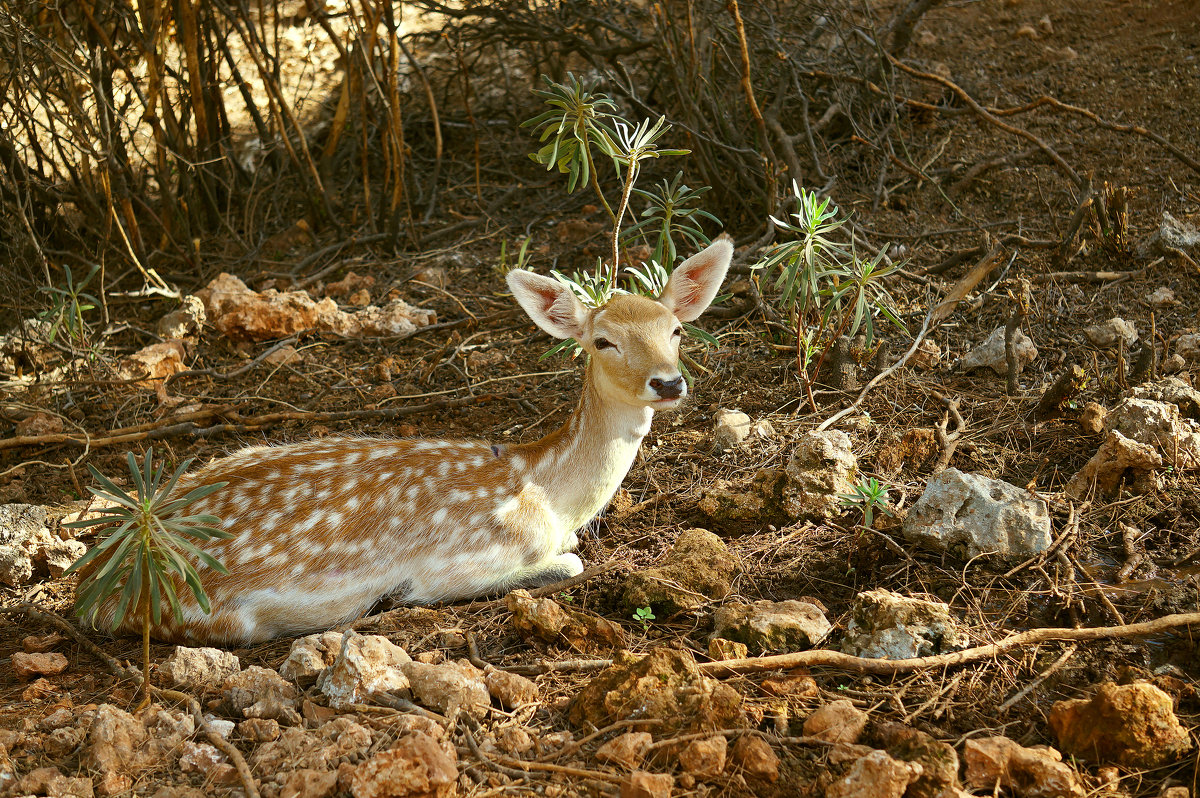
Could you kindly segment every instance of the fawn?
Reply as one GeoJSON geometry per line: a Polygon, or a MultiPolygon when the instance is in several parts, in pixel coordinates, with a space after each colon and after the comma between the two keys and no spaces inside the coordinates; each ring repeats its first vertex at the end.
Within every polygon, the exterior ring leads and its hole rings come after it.
{"type": "MultiPolygon", "coordinates": [[[[708,307],[726,275],[734,247],[724,235],[675,269],[659,299],[617,294],[602,307],[587,310],[563,283],[520,269],[506,276],[514,297],[538,327],[558,339],[574,338],[590,357],[578,406],[563,426],[537,442],[505,447],[476,441],[360,438],[321,439],[287,445],[250,447],[210,463],[185,478],[180,490],[221,481],[228,485],[191,505],[187,512],[215,514],[233,538],[211,542],[207,550],[229,569],[227,576],[196,564],[213,609],[205,616],[189,592],[180,585],[181,618],[164,608],[162,623],[151,631],[158,638],[181,643],[244,644],[327,629],[361,616],[384,597],[420,604],[473,597],[510,589],[546,585],[581,573],[577,532],[609,502],[629,470],[655,411],[679,406],[688,391],[677,364],[682,321],[693,321],[708,307]]],[[[96,621],[111,625],[112,601],[96,621]]],[[[130,612],[126,631],[138,631],[140,621],[130,612]]]]}

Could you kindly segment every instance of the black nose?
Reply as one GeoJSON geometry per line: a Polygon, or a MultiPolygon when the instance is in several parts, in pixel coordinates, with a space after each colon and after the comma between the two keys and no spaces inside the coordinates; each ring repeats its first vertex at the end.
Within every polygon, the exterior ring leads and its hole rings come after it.
{"type": "Polygon", "coordinates": [[[683,377],[681,376],[672,380],[666,381],[657,378],[649,379],[649,386],[663,399],[673,399],[678,398],[682,395],[684,383],[683,377]]]}

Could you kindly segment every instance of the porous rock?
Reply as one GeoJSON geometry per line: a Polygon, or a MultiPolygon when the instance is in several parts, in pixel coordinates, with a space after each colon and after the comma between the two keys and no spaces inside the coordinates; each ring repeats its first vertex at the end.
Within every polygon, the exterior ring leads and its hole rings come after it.
{"type": "Polygon", "coordinates": [[[338,773],[333,771],[320,771],[312,769],[300,769],[289,775],[284,779],[279,791],[279,798],[331,798],[337,793],[338,773]]]}
{"type": "Polygon", "coordinates": [[[1097,435],[1103,432],[1107,415],[1107,409],[1103,406],[1095,402],[1087,402],[1084,406],[1080,414],[1078,421],[1080,426],[1084,432],[1093,435],[1097,435]]]}
{"type": "MultiPolygon", "coordinates": [[[[962,371],[970,371],[982,368],[989,368],[999,375],[1007,375],[1008,371],[1005,338],[1005,328],[1001,326],[995,329],[984,342],[970,351],[961,361],[962,371]]],[[[1019,329],[1014,333],[1014,347],[1019,373],[1038,357],[1038,349],[1023,331],[1019,329]]]]}
{"type": "Polygon", "coordinates": [[[257,666],[251,666],[225,679],[223,686],[223,696],[232,709],[246,718],[267,718],[290,724],[299,723],[300,718],[296,708],[299,695],[295,687],[275,671],[257,666]]]}
{"type": "Polygon", "coordinates": [[[714,630],[711,636],[745,643],[751,653],[784,653],[812,648],[821,642],[833,628],[820,608],[809,602],[794,600],[775,602],[761,600],[748,605],[739,603],[726,605],[718,609],[714,616],[714,630]]]}
{"type": "Polygon", "coordinates": [[[508,594],[505,599],[514,628],[522,634],[535,637],[545,642],[565,646],[585,653],[622,648],[627,644],[625,633],[618,624],[596,615],[565,607],[550,598],[533,599],[526,590],[515,590],[508,594]]]}
{"type": "Polygon", "coordinates": [[[663,735],[685,730],[691,732],[730,728],[741,724],[742,695],[720,681],[702,675],[689,652],[658,647],[645,657],[639,659],[618,655],[613,665],[601,672],[582,688],[570,704],[568,718],[577,726],[599,728],[620,720],[652,718],[662,721],[654,730],[663,735]]]}
{"type": "Polygon", "coordinates": [[[906,798],[944,798],[955,794],[959,787],[958,775],[959,761],[957,753],[951,745],[934,739],[931,735],[900,723],[885,722],[874,724],[873,740],[893,758],[921,764],[922,774],[909,785],[905,794],[906,798]]]}
{"type": "Polygon", "coordinates": [[[94,794],[92,781],[85,777],[66,777],[57,767],[44,767],[32,770],[23,776],[16,784],[15,796],[33,796],[42,795],[57,798],[93,798],[94,794]]]}
{"type": "Polygon", "coordinates": [[[177,646],[169,658],[159,666],[159,671],[171,685],[191,690],[202,690],[206,688],[220,688],[227,678],[240,671],[240,663],[238,657],[230,652],[214,648],[177,646]]]}
{"type": "Polygon", "coordinates": [[[1200,249],[1200,231],[1187,221],[1178,219],[1168,212],[1164,211],[1159,229],[1141,244],[1138,249],[1140,255],[1145,256],[1154,253],[1165,255],[1174,255],[1173,250],[1180,250],[1186,253],[1200,249]]]}
{"type": "Polygon", "coordinates": [[[343,638],[343,633],[327,631],[302,637],[293,641],[288,657],[279,669],[280,675],[304,688],[314,684],[325,669],[333,664],[341,650],[343,638]]]}
{"type": "MultiPolygon", "coordinates": [[[[1166,377],[1159,380],[1132,388],[1129,392],[1129,397],[1137,399],[1146,399],[1175,405],[1182,417],[1193,420],[1200,420],[1200,391],[1178,378],[1166,377]]],[[[1197,338],[1200,345],[1200,333],[1197,338]]]]}
{"type": "Polygon", "coordinates": [[[733,641],[718,637],[709,638],[706,652],[711,660],[728,660],[744,658],[748,656],[748,648],[745,643],[733,641]]]}
{"type": "Polygon", "coordinates": [[[183,343],[177,340],[170,340],[146,346],[118,362],[116,372],[119,378],[132,382],[139,387],[154,388],[170,375],[186,370],[184,359],[186,354],[183,343]]]}
{"type": "Polygon", "coordinates": [[[93,712],[87,735],[87,739],[80,756],[80,765],[95,773],[102,774],[110,772],[131,775],[149,764],[150,753],[146,747],[147,731],[143,723],[127,712],[111,705],[102,704],[93,712]]]}
{"type": "Polygon", "coordinates": [[[1174,349],[1176,354],[1182,358],[1186,364],[1200,362],[1200,333],[1187,333],[1180,336],[1175,341],[1174,349]]]}
{"type": "Polygon", "coordinates": [[[830,519],[839,512],[840,495],[852,492],[853,480],[857,471],[857,463],[849,436],[840,430],[808,431],[802,434],[785,469],[786,481],[782,489],[782,505],[785,513],[794,519],[830,519]]]}
{"type": "Polygon", "coordinates": [[[456,757],[445,749],[432,737],[420,731],[414,731],[400,738],[393,747],[374,756],[355,769],[350,786],[352,798],[441,798],[455,794],[458,775],[456,757]]]}
{"type": "Polygon", "coordinates": [[[36,653],[14,652],[11,656],[12,667],[15,676],[22,681],[28,681],[40,676],[52,676],[63,672],[68,666],[68,659],[58,652],[36,653]]]}
{"type": "Polygon", "coordinates": [[[678,753],[678,763],[681,769],[698,780],[709,780],[721,774],[725,768],[728,743],[723,734],[689,742],[678,753]]]}
{"type": "Polygon", "coordinates": [[[203,302],[197,296],[187,295],[182,298],[180,307],[169,312],[159,319],[156,326],[156,331],[160,337],[167,340],[188,338],[198,335],[207,318],[203,302]]]}
{"type": "Polygon", "coordinates": [[[1162,454],[1153,446],[1130,439],[1114,428],[1108,431],[1106,438],[1094,455],[1064,487],[1065,494],[1075,498],[1082,498],[1094,489],[1101,495],[1111,496],[1124,481],[1129,483],[1133,490],[1139,493],[1154,488],[1156,481],[1153,473],[1163,465],[1162,454]]]}
{"type": "Polygon", "coordinates": [[[776,696],[816,697],[819,693],[819,689],[813,677],[805,670],[801,669],[777,676],[765,678],[759,686],[765,694],[776,696]]]}
{"type": "Polygon", "coordinates": [[[42,547],[52,542],[47,525],[47,512],[45,507],[25,504],[0,504],[0,581],[12,587],[17,587],[27,582],[33,575],[35,553],[42,547]]]}
{"type": "Polygon", "coordinates": [[[729,594],[732,581],[738,570],[738,562],[720,538],[706,530],[698,528],[682,531],[661,565],[630,574],[626,579],[623,590],[624,605],[632,608],[650,606],[658,617],[667,617],[680,611],[696,609],[708,601],[722,599],[729,594]]]}
{"type": "Polygon", "coordinates": [[[1183,417],[1177,405],[1169,402],[1138,398],[1127,398],[1112,409],[1106,418],[1106,429],[1118,431],[1127,438],[1156,449],[1178,469],[1191,469],[1200,468],[1200,423],[1183,417]]]}
{"type": "Polygon", "coordinates": [[[434,665],[411,661],[400,666],[410,684],[413,696],[419,703],[448,717],[455,717],[459,708],[478,718],[486,713],[490,705],[490,696],[481,671],[466,662],[450,662],[434,665]]]}
{"type": "Polygon", "coordinates": [[[1104,321],[1091,325],[1083,331],[1093,345],[1104,348],[1114,347],[1123,341],[1127,349],[1138,340],[1138,333],[1135,326],[1130,322],[1118,317],[1114,317],[1104,321]]]}
{"type": "Polygon", "coordinates": [[[1007,558],[1023,558],[1045,551],[1051,543],[1049,514],[1046,502],[1011,484],[984,476],[964,473],[954,468],[946,468],[929,481],[925,491],[909,511],[902,526],[905,537],[936,549],[948,550],[967,559],[986,553],[994,553],[1007,558]]]}
{"type": "Polygon", "coordinates": [[[725,451],[735,448],[749,436],[751,425],[751,419],[746,413],[722,408],[714,415],[714,430],[712,438],[713,448],[719,451],[725,451]]]}
{"type": "Polygon", "coordinates": [[[863,657],[895,659],[903,659],[937,654],[966,647],[967,636],[951,614],[949,606],[943,602],[906,596],[884,589],[860,592],[855,600],[843,645],[844,652],[863,657]]]}
{"type": "Polygon", "coordinates": [[[187,740],[182,743],[179,761],[180,769],[184,772],[196,772],[206,779],[218,781],[231,770],[227,758],[211,744],[187,740]]]}
{"type": "Polygon", "coordinates": [[[491,697],[497,700],[504,709],[513,710],[520,706],[536,703],[538,699],[538,689],[535,682],[519,674],[498,670],[492,670],[484,675],[484,682],[491,697]]]}
{"type": "Polygon", "coordinates": [[[619,792],[620,798],[670,798],[674,787],[674,777],[669,774],[658,774],[645,771],[635,771],[630,774],[620,783],[619,792]]]}
{"type": "Polygon", "coordinates": [[[236,723],[236,730],[241,737],[247,740],[258,743],[272,742],[280,737],[281,731],[279,724],[276,720],[264,718],[249,718],[236,723]]]}
{"type": "Polygon", "coordinates": [[[856,760],[844,777],[830,784],[825,793],[826,798],[901,798],[909,785],[921,775],[922,769],[920,764],[895,760],[882,750],[876,750],[856,760]]]}
{"type": "Polygon", "coordinates": [[[965,781],[969,787],[989,790],[1008,789],[1019,798],[1083,798],[1085,792],[1078,774],[1061,760],[1061,755],[1051,747],[1026,748],[1005,737],[970,738],[964,743],[963,758],[966,769],[965,781]]]}
{"type": "Polygon", "coordinates": [[[34,554],[35,571],[43,566],[50,577],[56,579],[62,576],[69,567],[87,551],[87,546],[80,541],[72,539],[61,540],[53,538],[46,543],[34,554]]]}
{"type": "Polygon", "coordinates": [[[760,521],[766,516],[779,513],[782,499],[782,489],[786,481],[785,473],[779,469],[760,469],[755,475],[748,489],[727,480],[717,479],[709,486],[704,488],[696,507],[707,516],[718,521],[760,521]]]}
{"type": "MultiPolygon", "coordinates": [[[[298,726],[287,727],[281,730],[276,740],[266,742],[256,748],[249,758],[255,772],[273,773],[302,768],[328,770],[346,757],[359,754],[372,746],[373,739],[371,731],[347,717],[337,717],[310,731],[298,726]]],[[[396,733],[400,734],[408,730],[397,726],[396,733]]]]}
{"type": "Polygon", "coordinates": [[[646,753],[653,741],[652,734],[645,732],[627,732],[608,741],[599,747],[594,755],[598,762],[617,765],[631,771],[640,766],[646,753]]]}
{"type": "Polygon", "coordinates": [[[1131,769],[1152,769],[1171,762],[1193,748],[1188,731],[1180,723],[1174,712],[1172,698],[1154,685],[1141,682],[1125,685],[1102,683],[1091,698],[1058,701],[1051,709],[1049,721],[1063,751],[1080,759],[1101,764],[1112,764],[1131,769]]]}
{"type": "Polygon", "coordinates": [[[741,770],[749,779],[757,779],[773,783],[779,779],[779,759],[768,742],[755,735],[746,734],[740,737],[733,745],[730,758],[733,765],[741,770]]]}
{"type": "Polygon", "coordinates": [[[806,719],[803,726],[804,735],[829,742],[855,744],[859,742],[868,721],[868,714],[856,708],[849,699],[840,699],[821,706],[806,719]]]}
{"type": "Polygon", "coordinates": [[[367,703],[373,693],[390,693],[406,696],[410,682],[401,667],[412,661],[406,651],[380,635],[363,635],[350,631],[343,636],[339,652],[333,664],[321,674],[316,683],[317,687],[328,698],[331,708],[346,709],[353,705],[367,703]]]}

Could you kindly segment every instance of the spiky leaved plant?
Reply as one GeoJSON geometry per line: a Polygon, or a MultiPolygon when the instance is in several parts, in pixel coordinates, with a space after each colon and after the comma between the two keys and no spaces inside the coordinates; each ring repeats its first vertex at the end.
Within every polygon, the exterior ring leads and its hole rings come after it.
{"type": "Polygon", "coordinates": [[[63,526],[77,528],[114,524],[94,546],[64,572],[70,574],[100,563],[86,574],[78,587],[75,613],[94,626],[101,607],[119,593],[112,615],[111,631],[121,626],[130,610],[141,614],[143,641],[143,677],[139,710],[149,703],[150,624],[160,624],[164,597],[176,618],[182,613],[173,576],[181,577],[190,588],[201,610],[208,615],[211,605],[189,556],[221,574],[228,571],[217,559],[200,549],[189,537],[202,541],[233,536],[217,527],[221,519],[208,514],[182,515],[183,508],[229,484],[224,482],[199,486],[175,498],[176,485],[193,460],[184,461],[164,482],[166,463],[154,464],[153,448],[147,450],[140,466],[132,453],[127,453],[127,462],[136,492],[132,495],[90,465],[89,470],[100,487],[87,488],[97,497],[112,504],[97,517],[69,522],[63,526]]]}

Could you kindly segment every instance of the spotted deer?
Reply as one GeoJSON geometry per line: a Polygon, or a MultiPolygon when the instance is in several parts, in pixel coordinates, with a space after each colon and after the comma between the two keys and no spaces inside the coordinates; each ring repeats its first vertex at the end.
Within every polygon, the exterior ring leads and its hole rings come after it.
{"type": "MultiPolygon", "coordinates": [[[[564,425],[537,442],[507,446],[478,441],[362,438],[328,438],[284,445],[250,447],[212,462],[185,478],[180,490],[224,481],[229,484],[190,506],[187,512],[215,514],[232,538],[212,541],[207,549],[230,570],[226,575],[196,564],[213,609],[206,616],[181,584],[181,617],[172,617],[167,607],[154,636],[181,643],[244,644],[326,629],[360,616],[384,597],[420,605],[548,584],[581,573],[577,532],[609,502],[630,468],[655,411],[678,407],[688,390],[677,365],[682,322],[695,320],[708,307],[726,274],[734,247],[724,236],[677,267],[658,300],[618,294],[601,307],[588,310],[560,281],[518,269],[506,276],[514,297],[539,328],[559,339],[575,338],[589,357],[579,403],[564,425]]],[[[112,603],[100,613],[97,624],[111,624],[112,603]]],[[[126,631],[137,631],[139,620],[131,616],[126,631]]]]}

